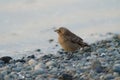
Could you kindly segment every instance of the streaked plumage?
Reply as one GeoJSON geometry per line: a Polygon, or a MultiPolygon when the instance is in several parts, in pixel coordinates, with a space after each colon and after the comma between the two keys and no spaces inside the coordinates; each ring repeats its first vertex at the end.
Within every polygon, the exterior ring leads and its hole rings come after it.
{"type": "Polygon", "coordinates": [[[72,52],[77,50],[83,47],[88,46],[88,44],[84,42],[83,43],[83,39],[79,37],[66,28],[62,27],[61,27],[58,29],[54,31],[57,32],[59,36],[58,39],[59,42],[62,47],[65,51],[72,52]]]}

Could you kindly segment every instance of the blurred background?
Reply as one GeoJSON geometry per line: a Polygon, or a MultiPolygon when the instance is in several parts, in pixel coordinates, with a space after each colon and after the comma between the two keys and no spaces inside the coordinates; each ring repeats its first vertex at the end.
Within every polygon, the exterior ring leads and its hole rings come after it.
{"type": "Polygon", "coordinates": [[[44,51],[42,52],[47,51],[49,52],[54,46],[57,42],[57,35],[54,31],[54,29],[61,27],[61,26],[66,27],[79,36],[81,36],[86,42],[90,43],[100,39],[102,37],[97,37],[99,36],[89,38],[90,35],[95,34],[104,34],[109,32],[116,33],[120,33],[120,0],[0,0],[0,56],[11,53],[14,53],[19,54],[19,51],[32,50],[37,49],[41,49],[44,51]],[[49,42],[50,38],[54,40],[54,43],[50,44],[49,42]]]}

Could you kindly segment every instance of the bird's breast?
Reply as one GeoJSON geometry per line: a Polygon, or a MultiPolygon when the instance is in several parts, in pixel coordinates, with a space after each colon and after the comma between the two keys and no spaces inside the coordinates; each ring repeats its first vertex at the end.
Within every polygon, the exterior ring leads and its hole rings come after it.
{"type": "Polygon", "coordinates": [[[59,37],[58,40],[60,44],[64,44],[66,41],[65,37],[59,37]]]}
{"type": "Polygon", "coordinates": [[[78,49],[79,49],[80,46],[78,44],[74,43],[69,40],[67,40],[67,39],[63,37],[59,37],[58,39],[60,44],[65,51],[74,51],[78,49]]]}

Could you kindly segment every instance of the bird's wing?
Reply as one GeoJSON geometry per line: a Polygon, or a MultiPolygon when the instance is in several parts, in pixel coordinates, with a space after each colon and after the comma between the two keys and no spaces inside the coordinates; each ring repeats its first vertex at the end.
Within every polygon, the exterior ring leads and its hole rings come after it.
{"type": "Polygon", "coordinates": [[[66,36],[66,39],[74,43],[78,43],[78,44],[84,41],[83,40],[83,39],[74,34],[70,34],[72,35],[66,36]]]}
{"type": "Polygon", "coordinates": [[[71,39],[71,42],[79,44],[81,47],[88,46],[89,46],[87,43],[83,42],[83,39],[74,34],[73,33],[73,37],[72,35],[70,39],[71,39]]]}
{"type": "Polygon", "coordinates": [[[72,38],[71,36],[71,41],[75,43],[79,43],[78,44],[84,41],[83,40],[83,39],[77,36],[73,36],[72,38]]]}

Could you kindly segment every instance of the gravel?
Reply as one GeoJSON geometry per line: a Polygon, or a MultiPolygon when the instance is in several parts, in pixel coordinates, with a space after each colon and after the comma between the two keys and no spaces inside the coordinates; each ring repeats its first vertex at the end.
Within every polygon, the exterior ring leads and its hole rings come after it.
{"type": "MultiPolygon", "coordinates": [[[[34,51],[32,55],[31,55],[18,60],[15,60],[10,57],[7,56],[7,60],[6,62],[5,57],[0,58],[0,80],[120,80],[120,36],[116,34],[113,37],[105,40],[100,41],[90,44],[91,47],[88,48],[88,47],[81,49],[73,53],[72,57],[69,58],[69,53],[65,52],[62,50],[57,51],[56,54],[50,54],[44,55],[38,58],[34,55],[34,51]],[[5,58],[4,59],[4,60],[1,59],[5,58]]],[[[36,51],[40,51],[40,48],[39,50],[36,51]]]]}

